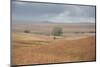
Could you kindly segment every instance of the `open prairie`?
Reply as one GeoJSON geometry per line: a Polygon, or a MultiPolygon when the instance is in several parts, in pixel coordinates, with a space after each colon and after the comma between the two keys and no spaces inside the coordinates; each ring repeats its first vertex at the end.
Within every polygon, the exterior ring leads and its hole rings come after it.
{"type": "Polygon", "coordinates": [[[42,23],[37,22],[32,24],[31,21],[28,25],[28,23],[18,23],[12,24],[12,64],[14,65],[18,65],[35,64],[39,64],[52,63],[69,62],[89,61],[95,61],[96,59],[96,52],[95,33],[95,24],[93,23],[83,23],[85,24],[80,23],[72,24],[50,23],[40,22],[42,23]],[[56,39],[54,40],[52,35],[51,34],[52,28],[56,26],[59,26],[63,28],[63,35],[61,36],[56,36],[56,39]],[[25,33],[24,30],[28,30],[30,31],[29,33],[25,33]]]}

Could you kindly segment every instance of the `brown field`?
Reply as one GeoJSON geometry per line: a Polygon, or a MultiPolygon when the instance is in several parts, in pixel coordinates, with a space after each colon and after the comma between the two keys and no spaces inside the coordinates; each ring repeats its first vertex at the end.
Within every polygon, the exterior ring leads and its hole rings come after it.
{"type": "Polygon", "coordinates": [[[53,36],[42,35],[29,33],[15,32],[13,32],[12,35],[12,64],[15,65],[20,65],[35,64],[39,64],[52,63],[69,62],[86,61],[94,61],[96,60],[95,51],[96,47],[95,42],[95,35],[86,35],[70,36],[65,36],[60,37],[60,36],[55,40],[53,40],[53,36]]]}

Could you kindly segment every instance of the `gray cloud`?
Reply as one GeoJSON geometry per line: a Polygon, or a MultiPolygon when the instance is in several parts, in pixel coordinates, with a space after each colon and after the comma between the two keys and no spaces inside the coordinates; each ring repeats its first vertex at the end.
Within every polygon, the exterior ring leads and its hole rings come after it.
{"type": "Polygon", "coordinates": [[[80,22],[95,22],[95,7],[89,6],[82,6],[72,5],[68,5],[67,7],[66,5],[65,12],[63,12],[55,16],[52,21],[59,20],[61,22],[62,21],[66,22],[67,21],[80,22]]]}
{"type": "Polygon", "coordinates": [[[39,21],[37,20],[46,21],[44,20],[48,21],[61,22],[73,21],[71,22],[83,22],[81,21],[86,22],[94,22],[95,20],[95,7],[91,6],[84,6],[72,5],[68,5],[54,4],[38,3],[33,3],[23,2],[13,1],[12,4],[12,13],[13,19],[16,19],[27,20],[25,19],[30,20],[35,20],[39,21]]]}
{"type": "Polygon", "coordinates": [[[37,15],[50,14],[58,14],[64,11],[64,7],[59,5],[58,6],[55,4],[50,5],[48,4],[37,3],[33,3],[19,2],[13,2],[13,7],[12,7],[14,15],[15,14],[28,15],[34,15],[32,16],[37,15]]]}

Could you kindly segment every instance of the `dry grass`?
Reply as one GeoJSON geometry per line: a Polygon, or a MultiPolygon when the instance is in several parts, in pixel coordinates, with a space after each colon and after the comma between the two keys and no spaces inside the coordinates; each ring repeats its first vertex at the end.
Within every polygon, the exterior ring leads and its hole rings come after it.
{"type": "Polygon", "coordinates": [[[78,38],[74,39],[76,37],[71,38],[73,37],[66,38],[68,37],[61,38],[54,40],[53,40],[52,36],[35,35],[33,34],[17,33],[13,33],[12,38],[13,39],[12,44],[12,63],[13,65],[17,65],[22,64],[20,65],[33,64],[37,64],[52,63],[67,62],[83,61],[92,61],[96,60],[95,51],[96,47],[95,46],[95,36],[86,36],[82,38],[76,39],[78,38]]]}

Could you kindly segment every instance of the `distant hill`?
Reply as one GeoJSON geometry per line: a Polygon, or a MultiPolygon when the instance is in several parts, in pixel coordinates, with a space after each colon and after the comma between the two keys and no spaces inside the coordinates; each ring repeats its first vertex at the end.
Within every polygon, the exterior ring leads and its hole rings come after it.
{"type": "Polygon", "coordinates": [[[91,23],[87,22],[83,23],[79,22],[81,23],[64,23],[58,22],[60,23],[55,22],[43,21],[12,21],[12,30],[15,32],[23,32],[25,30],[29,30],[33,33],[44,34],[50,34],[51,33],[53,28],[56,27],[62,27],[63,29],[64,34],[70,32],[95,32],[95,23],[91,23]]]}

